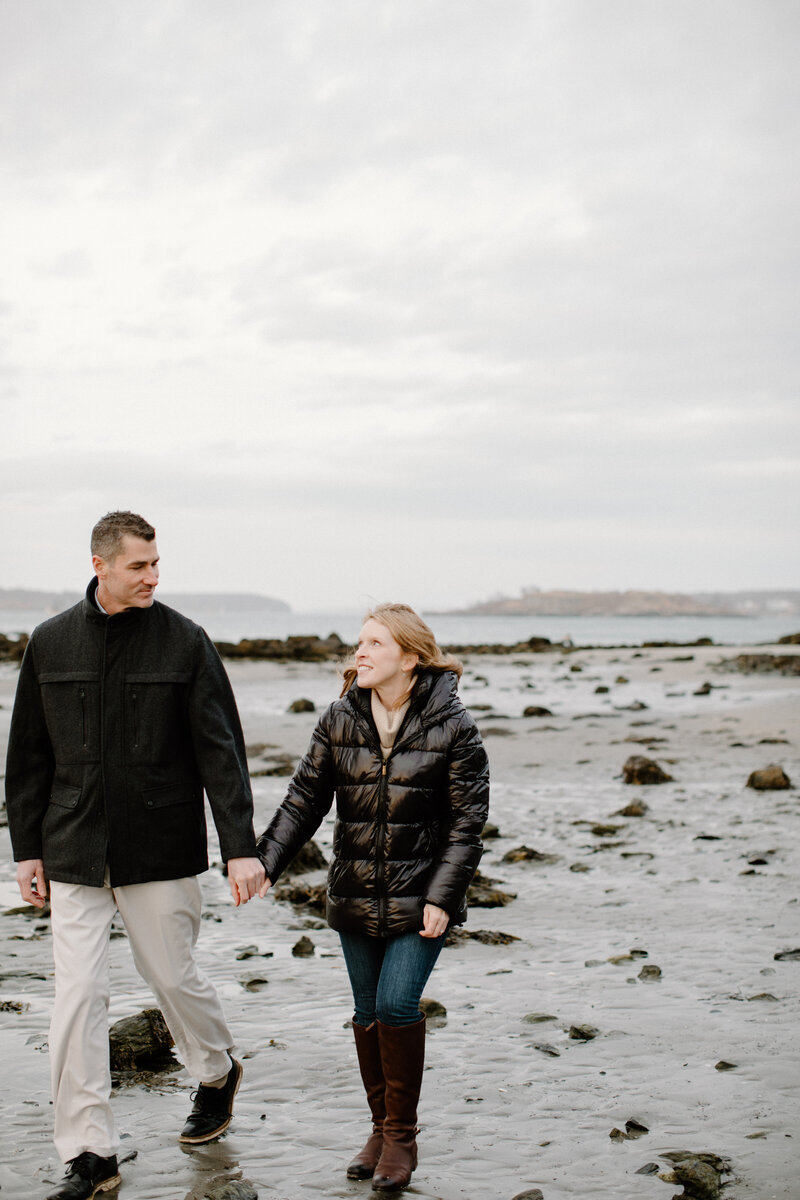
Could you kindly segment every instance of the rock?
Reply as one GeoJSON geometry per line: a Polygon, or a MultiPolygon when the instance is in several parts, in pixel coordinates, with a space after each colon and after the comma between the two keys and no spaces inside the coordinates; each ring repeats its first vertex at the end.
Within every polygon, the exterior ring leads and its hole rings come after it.
{"type": "Polygon", "coordinates": [[[772,764],[763,769],[754,771],[749,776],[746,786],[758,790],[780,790],[790,788],[792,783],[780,765],[772,764]]]}
{"type": "Polygon", "coordinates": [[[254,977],[247,980],[242,980],[241,983],[242,987],[247,991],[253,993],[261,991],[267,986],[269,981],[265,978],[261,977],[254,977]]]}
{"type": "Polygon", "coordinates": [[[658,1164],[650,1162],[638,1169],[633,1173],[644,1175],[653,1175],[658,1174],[659,1170],[658,1164]]]}
{"type": "Polygon", "coordinates": [[[115,1022],[109,1031],[110,1064],[112,1071],[158,1069],[175,1061],[170,1051],[174,1043],[160,1009],[152,1008],[115,1022]]]}
{"type": "Polygon", "coordinates": [[[594,690],[595,694],[605,694],[609,692],[610,688],[606,685],[598,685],[594,690]]]}
{"type": "Polygon", "coordinates": [[[649,1133],[649,1128],[642,1122],[636,1118],[631,1118],[625,1122],[626,1137],[630,1140],[635,1140],[649,1133]]]}
{"type": "Polygon", "coordinates": [[[303,846],[285,870],[284,875],[299,875],[327,868],[328,863],[317,843],[310,839],[303,846]]]}
{"type": "Polygon", "coordinates": [[[301,698],[292,702],[286,710],[291,713],[315,713],[316,707],[311,700],[305,698],[301,698]]]}
{"type": "Polygon", "coordinates": [[[623,675],[618,675],[615,680],[615,684],[619,685],[623,685],[629,683],[629,679],[623,675]]]}
{"type": "Polygon", "coordinates": [[[739,655],[732,659],[724,659],[716,664],[717,669],[725,671],[737,671],[743,673],[766,673],[775,672],[785,675],[800,674],[800,655],[745,654],[739,655]]]}
{"type": "Polygon", "coordinates": [[[11,1000],[2,1000],[0,1003],[0,1012],[12,1012],[20,1014],[29,1010],[31,1006],[27,1003],[11,1000]]]}
{"type": "Polygon", "coordinates": [[[237,948],[236,955],[236,961],[246,961],[254,957],[273,957],[273,951],[261,952],[256,944],[249,945],[237,948]]]}
{"type": "Polygon", "coordinates": [[[638,978],[645,982],[652,981],[660,981],[662,974],[661,968],[654,964],[645,964],[639,973],[638,978]]]}
{"type": "Polygon", "coordinates": [[[346,653],[348,648],[334,632],[328,638],[323,639],[315,635],[293,635],[284,640],[278,639],[243,639],[237,644],[225,642],[215,642],[216,647],[222,658],[237,659],[263,659],[279,661],[302,661],[319,662],[341,657],[346,653]]]}
{"type": "Polygon", "coordinates": [[[535,1043],[533,1047],[536,1050],[550,1057],[560,1057],[560,1052],[554,1045],[547,1043],[535,1043]]]}
{"type": "Polygon", "coordinates": [[[484,826],[482,833],[483,840],[487,840],[499,838],[501,835],[498,826],[488,821],[484,826]]]}
{"type": "Polygon", "coordinates": [[[554,863],[559,860],[559,856],[557,855],[540,852],[525,845],[522,845],[506,852],[501,861],[511,863],[516,863],[530,861],[542,863],[554,863]]]}
{"type": "Polygon", "coordinates": [[[576,1040],[587,1041],[593,1040],[599,1034],[599,1030],[594,1026],[587,1024],[579,1024],[570,1026],[568,1035],[570,1039],[576,1040]]]}
{"type": "Polygon", "coordinates": [[[632,818],[639,818],[645,816],[648,810],[647,804],[643,801],[637,799],[611,815],[632,818]]]}
{"type": "Polygon", "coordinates": [[[718,1200],[721,1194],[720,1175],[731,1173],[732,1167],[729,1159],[710,1153],[697,1153],[682,1151],[666,1152],[660,1156],[673,1164],[674,1174],[665,1181],[682,1183],[685,1190],[676,1200],[718,1200]]]}
{"type": "Polygon", "coordinates": [[[625,784],[644,785],[660,784],[671,781],[673,777],[665,772],[657,762],[643,756],[635,755],[628,758],[623,766],[623,780],[625,784]]]}
{"type": "Polygon", "coordinates": [[[497,881],[476,872],[467,894],[467,899],[469,907],[504,907],[516,898],[516,893],[506,893],[494,887],[497,881]]]}
{"type": "Polygon", "coordinates": [[[775,953],[773,957],[774,961],[800,961],[800,948],[794,948],[796,949],[786,950],[775,953]]]}
{"type": "Polygon", "coordinates": [[[694,691],[693,695],[698,696],[705,696],[710,695],[712,688],[712,683],[705,681],[694,691]]]}
{"type": "Polygon", "coordinates": [[[551,710],[542,706],[529,706],[524,709],[522,716],[527,718],[536,717],[543,717],[554,716],[551,710]]]}
{"type": "Polygon", "coordinates": [[[590,831],[594,837],[607,837],[612,836],[619,832],[624,826],[605,824],[597,824],[592,826],[590,831]]]}
{"type": "Polygon", "coordinates": [[[481,728],[480,731],[482,738],[493,737],[508,737],[515,736],[515,731],[504,727],[494,726],[481,728]]]}
{"type": "Polygon", "coordinates": [[[684,1197],[694,1200],[718,1200],[720,1193],[720,1175],[711,1164],[699,1158],[690,1157],[682,1161],[675,1163],[673,1169],[676,1181],[684,1186],[684,1197]]]}
{"type": "Polygon", "coordinates": [[[533,1188],[520,1193],[513,1197],[512,1200],[544,1200],[543,1194],[541,1190],[537,1188],[533,1188]]]}
{"type": "Polygon", "coordinates": [[[455,927],[448,930],[445,944],[449,946],[471,941],[475,941],[486,945],[497,946],[506,946],[521,939],[517,936],[500,931],[490,930],[470,930],[460,927],[455,927]]]}
{"type": "Polygon", "coordinates": [[[315,914],[324,915],[326,908],[326,887],[325,883],[316,885],[298,884],[279,884],[274,889],[275,898],[279,901],[286,901],[301,909],[310,911],[315,914]]]}
{"type": "Polygon", "coordinates": [[[296,957],[310,957],[314,955],[315,951],[315,946],[312,940],[304,934],[292,948],[292,955],[296,957]]]}
{"type": "Polygon", "coordinates": [[[781,645],[788,644],[800,644],[800,633],[794,633],[796,634],[786,635],[779,638],[777,644],[781,645]]]}
{"type": "Polygon", "coordinates": [[[748,997],[748,1002],[776,1002],[777,998],[774,994],[767,992],[762,992],[748,997]]]}
{"type": "Polygon", "coordinates": [[[267,765],[254,768],[249,771],[251,778],[262,777],[284,777],[294,775],[295,759],[287,753],[280,752],[273,754],[267,765]]]}
{"type": "Polygon", "coordinates": [[[446,1007],[437,1000],[423,996],[419,1003],[420,1010],[430,1019],[437,1019],[446,1018],[447,1014],[446,1007]]]}
{"type": "Polygon", "coordinates": [[[718,1071],[727,1071],[736,1069],[739,1064],[732,1063],[725,1060],[720,1060],[715,1065],[715,1069],[718,1071]]]}
{"type": "Polygon", "coordinates": [[[0,661],[13,662],[21,662],[26,647],[29,639],[27,634],[22,634],[16,639],[10,639],[6,635],[0,634],[0,661]]]}
{"type": "Polygon", "coordinates": [[[557,1020],[558,1019],[555,1015],[539,1012],[533,1012],[525,1015],[522,1019],[524,1023],[534,1024],[545,1023],[557,1020]]]}

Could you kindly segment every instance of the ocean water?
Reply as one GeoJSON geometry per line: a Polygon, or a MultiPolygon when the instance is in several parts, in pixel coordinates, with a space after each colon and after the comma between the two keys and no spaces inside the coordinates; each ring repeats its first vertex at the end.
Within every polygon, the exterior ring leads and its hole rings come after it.
{"type": "MultiPolygon", "coordinates": [[[[533,637],[546,637],[556,644],[570,640],[574,645],[618,646],[657,641],[688,643],[705,637],[720,645],[772,644],[782,636],[800,632],[800,616],[773,615],[753,617],[627,617],[499,616],[450,614],[424,614],[441,645],[515,644],[533,637]]],[[[272,612],[263,610],[208,613],[207,609],[194,610],[184,603],[183,611],[203,625],[214,640],[237,642],[244,638],[285,638],[292,635],[316,635],[325,637],[334,632],[347,642],[355,641],[361,622],[362,612],[272,612]]],[[[50,614],[42,610],[0,610],[0,631],[10,636],[29,632],[50,614]]]]}

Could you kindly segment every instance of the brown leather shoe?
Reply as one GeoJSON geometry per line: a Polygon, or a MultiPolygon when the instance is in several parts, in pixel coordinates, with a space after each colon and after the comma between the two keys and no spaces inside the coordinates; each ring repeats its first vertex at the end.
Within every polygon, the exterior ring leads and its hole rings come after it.
{"type": "Polygon", "coordinates": [[[360,1073],[373,1121],[371,1134],[362,1150],[356,1155],[347,1167],[347,1178],[364,1180],[372,1177],[380,1157],[383,1146],[383,1125],[386,1114],[385,1103],[385,1084],[381,1062],[377,1023],[364,1027],[352,1022],[360,1073]]]}
{"type": "Polygon", "coordinates": [[[423,1072],[426,1022],[424,1016],[412,1025],[390,1026],[377,1022],[381,1059],[386,1088],[385,1096],[386,1116],[383,1126],[383,1149],[374,1173],[372,1186],[375,1191],[396,1192],[408,1186],[413,1171],[417,1165],[417,1110],[423,1072]]]}

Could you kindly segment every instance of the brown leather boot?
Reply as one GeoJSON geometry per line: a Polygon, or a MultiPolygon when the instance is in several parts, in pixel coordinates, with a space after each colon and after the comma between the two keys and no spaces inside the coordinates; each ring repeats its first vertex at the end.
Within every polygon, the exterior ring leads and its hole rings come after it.
{"type": "Polygon", "coordinates": [[[385,1085],[380,1054],[377,1026],[375,1022],[367,1028],[352,1022],[360,1072],[373,1120],[372,1132],[365,1145],[347,1167],[347,1178],[363,1180],[372,1177],[381,1154],[383,1143],[383,1125],[386,1114],[385,1103],[385,1085]]]}
{"type": "Polygon", "coordinates": [[[390,1026],[377,1022],[381,1058],[386,1088],[385,1096],[386,1114],[383,1129],[383,1149],[373,1177],[372,1189],[388,1192],[400,1191],[406,1187],[417,1164],[417,1108],[423,1073],[426,1021],[423,1015],[420,1020],[410,1025],[390,1026]]]}

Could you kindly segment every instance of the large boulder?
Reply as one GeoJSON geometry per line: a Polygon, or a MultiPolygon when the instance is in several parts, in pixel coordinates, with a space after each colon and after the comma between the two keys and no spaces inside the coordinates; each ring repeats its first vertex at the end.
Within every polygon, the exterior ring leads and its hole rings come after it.
{"type": "Polygon", "coordinates": [[[147,1009],[135,1015],[115,1022],[109,1030],[110,1060],[111,1069],[115,1071],[135,1071],[143,1069],[153,1070],[161,1068],[175,1061],[171,1053],[174,1043],[160,1009],[147,1009]]]}

